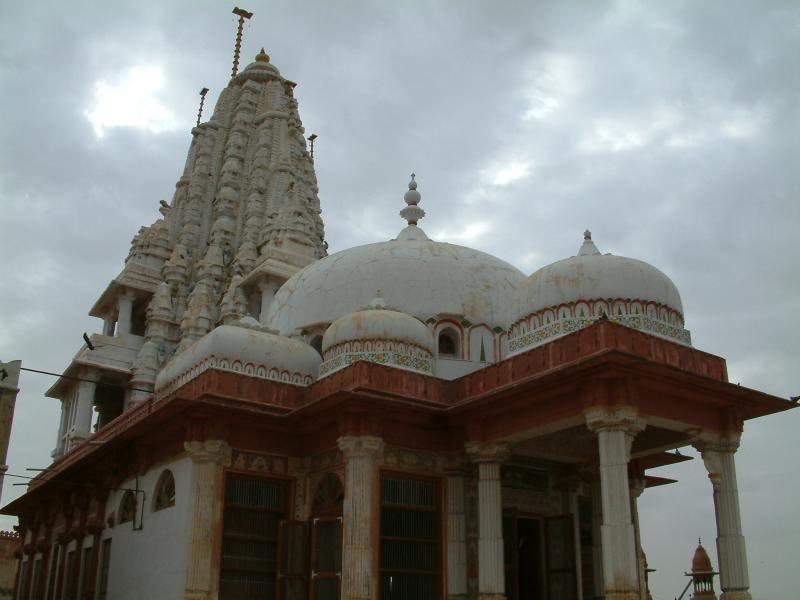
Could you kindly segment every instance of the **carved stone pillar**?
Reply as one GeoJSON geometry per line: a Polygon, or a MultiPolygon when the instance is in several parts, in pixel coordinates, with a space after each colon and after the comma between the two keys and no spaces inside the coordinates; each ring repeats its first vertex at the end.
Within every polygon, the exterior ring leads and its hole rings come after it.
{"type": "Polygon", "coordinates": [[[368,436],[346,436],[338,439],[338,445],[343,455],[345,466],[345,489],[343,507],[343,535],[341,592],[343,600],[371,600],[373,596],[373,560],[376,532],[373,524],[374,492],[377,476],[377,458],[383,453],[384,443],[380,438],[368,436]]]}
{"type": "Polygon", "coordinates": [[[645,423],[637,418],[636,408],[622,406],[613,408],[601,407],[592,407],[585,412],[586,423],[590,430],[596,433],[598,439],[600,482],[603,514],[602,537],[602,548],[605,600],[639,600],[639,594],[637,558],[634,527],[631,516],[630,494],[628,480],[628,465],[633,437],[645,427],[645,423]]]}
{"type": "Polygon", "coordinates": [[[116,336],[128,334],[131,332],[132,322],[132,314],[133,310],[134,296],[129,294],[121,294],[118,298],[118,315],[116,331],[116,336]]]}
{"type": "MultiPolygon", "coordinates": [[[[79,441],[88,438],[91,433],[92,410],[96,387],[96,382],[83,380],[78,383],[78,393],[74,401],[77,403],[75,410],[75,419],[69,433],[70,445],[74,444],[79,441]]],[[[96,376],[95,371],[87,370],[82,373],[82,377],[93,380],[96,376]]]]}
{"type": "Polygon", "coordinates": [[[447,566],[448,596],[449,600],[464,600],[467,596],[467,557],[465,503],[465,478],[463,469],[456,467],[448,470],[446,475],[447,529],[447,566]]]}
{"type": "Polygon", "coordinates": [[[194,484],[193,495],[194,503],[188,553],[185,595],[185,600],[210,600],[217,585],[219,565],[214,562],[212,552],[215,537],[221,529],[222,505],[220,501],[223,481],[223,467],[230,463],[231,451],[228,444],[223,440],[185,441],[184,446],[193,463],[193,478],[194,484]]]}
{"type": "Polygon", "coordinates": [[[500,470],[501,463],[510,455],[508,445],[504,443],[489,443],[487,444],[467,444],[467,452],[478,465],[478,482],[479,538],[478,542],[479,582],[479,600],[505,600],[504,555],[502,521],[502,500],[500,470]]]}
{"type": "Polygon", "coordinates": [[[720,564],[720,579],[722,590],[721,600],[751,600],[746,552],[745,539],[742,533],[734,454],[739,444],[739,434],[724,439],[710,440],[698,439],[694,445],[700,451],[712,485],[717,528],[717,547],[720,564]]]}
{"type": "Polygon", "coordinates": [[[646,480],[642,477],[629,479],[630,491],[631,512],[634,529],[636,549],[637,565],[637,569],[640,597],[644,599],[647,593],[646,574],[646,569],[643,550],[641,544],[641,533],[639,521],[638,504],[638,499],[643,492],[646,486],[646,480]]]}

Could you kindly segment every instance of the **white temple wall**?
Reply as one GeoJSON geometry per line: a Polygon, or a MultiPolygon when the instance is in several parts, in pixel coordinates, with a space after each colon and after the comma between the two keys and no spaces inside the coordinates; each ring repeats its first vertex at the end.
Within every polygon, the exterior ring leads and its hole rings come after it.
{"type": "MultiPolygon", "coordinates": [[[[120,503],[125,492],[118,490],[110,494],[106,508],[106,519],[114,512],[117,521],[113,528],[107,527],[103,532],[102,539],[112,538],[108,586],[108,597],[117,600],[140,600],[144,598],[157,598],[165,600],[183,598],[185,588],[188,544],[192,512],[192,462],[187,456],[152,467],[147,473],[139,477],[138,488],[144,491],[144,495],[138,493],[137,516],[134,522],[118,523],[120,503]],[[153,503],[157,481],[165,469],[171,470],[175,481],[175,506],[153,512],[153,503]],[[143,515],[140,511],[142,497],[144,506],[143,515]],[[134,531],[134,524],[142,529],[134,531]]],[[[130,478],[121,484],[121,488],[136,489],[136,478],[130,478]]]]}

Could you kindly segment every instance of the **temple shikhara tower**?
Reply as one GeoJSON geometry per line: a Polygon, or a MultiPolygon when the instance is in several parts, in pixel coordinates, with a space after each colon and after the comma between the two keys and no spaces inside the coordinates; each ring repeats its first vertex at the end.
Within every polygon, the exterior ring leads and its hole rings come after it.
{"type": "Polygon", "coordinates": [[[722,600],[750,600],[746,551],[739,510],[735,456],[746,420],[792,408],[790,402],[728,382],[725,360],[693,347],[679,292],[667,275],[641,260],[601,253],[602,236],[565,230],[576,241],[576,254],[527,275],[504,261],[474,249],[430,239],[423,230],[422,186],[415,175],[397,193],[401,217],[397,237],[327,255],[316,177],[293,89],[263,50],[222,91],[209,121],[198,124],[171,202],[161,201],[161,218],[138,231],[122,269],[89,309],[104,325],[76,354],[48,393],[63,408],[49,468],[2,512],[19,516],[21,541],[16,599],[299,600],[643,600],[648,594],[636,499],[650,487],[674,482],[648,470],[689,459],[674,450],[691,445],[699,450],[709,477],[708,500],[715,508],[722,600]]]}

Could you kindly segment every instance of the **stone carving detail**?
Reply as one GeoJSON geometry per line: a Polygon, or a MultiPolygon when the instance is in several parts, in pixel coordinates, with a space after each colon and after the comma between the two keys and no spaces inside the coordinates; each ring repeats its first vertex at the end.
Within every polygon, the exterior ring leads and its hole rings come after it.
{"type": "Polygon", "coordinates": [[[238,360],[231,361],[226,358],[218,358],[214,356],[210,356],[177,377],[157,389],[160,397],[167,395],[194,379],[207,370],[213,369],[238,373],[252,377],[280,382],[304,387],[313,383],[313,378],[309,375],[301,373],[292,373],[286,370],[282,370],[262,364],[244,363],[238,360]]]}
{"type": "Polygon", "coordinates": [[[237,469],[264,474],[279,475],[286,475],[288,471],[288,463],[286,457],[273,455],[261,454],[235,450],[232,456],[231,466],[237,469]]]}
{"type": "Polygon", "coordinates": [[[357,340],[339,344],[327,350],[324,355],[324,361],[320,367],[320,376],[326,375],[359,361],[366,361],[391,365],[428,374],[432,373],[432,356],[430,352],[413,344],[383,340],[357,340]]]}
{"type": "MultiPolygon", "coordinates": [[[[509,344],[509,352],[516,352],[526,348],[540,345],[562,335],[574,332],[593,325],[602,318],[602,315],[581,317],[556,317],[552,310],[549,309],[543,313],[552,313],[551,321],[544,322],[544,317],[538,316],[528,317],[525,324],[517,323],[511,329],[509,344]],[[539,325],[541,317],[543,324],[539,325]]],[[[670,315],[664,315],[664,320],[644,314],[630,314],[626,313],[606,314],[606,318],[631,328],[660,336],[687,345],[691,345],[691,333],[682,326],[682,318],[679,313],[670,309],[670,315]]]]}
{"type": "Polygon", "coordinates": [[[437,466],[437,460],[436,455],[430,453],[415,451],[394,447],[386,447],[384,454],[384,465],[391,467],[411,468],[429,470],[436,470],[437,466]]]}

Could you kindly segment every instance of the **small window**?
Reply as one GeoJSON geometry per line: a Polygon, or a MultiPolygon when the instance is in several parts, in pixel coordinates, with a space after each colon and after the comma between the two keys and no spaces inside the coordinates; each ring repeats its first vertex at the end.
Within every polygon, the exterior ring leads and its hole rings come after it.
{"type": "Polygon", "coordinates": [[[127,490],[124,494],[121,501],[119,511],[119,523],[123,523],[133,521],[136,513],[136,498],[132,490],[127,490]]]}
{"type": "Polygon", "coordinates": [[[450,328],[440,331],[438,339],[438,352],[439,356],[454,357],[458,356],[458,334],[450,328]]]}
{"type": "Polygon", "coordinates": [[[153,511],[159,511],[174,506],[175,502],[175,484],[174,477],[170,470],[165,470],[160,476],[155,490],[153,511]]]}

